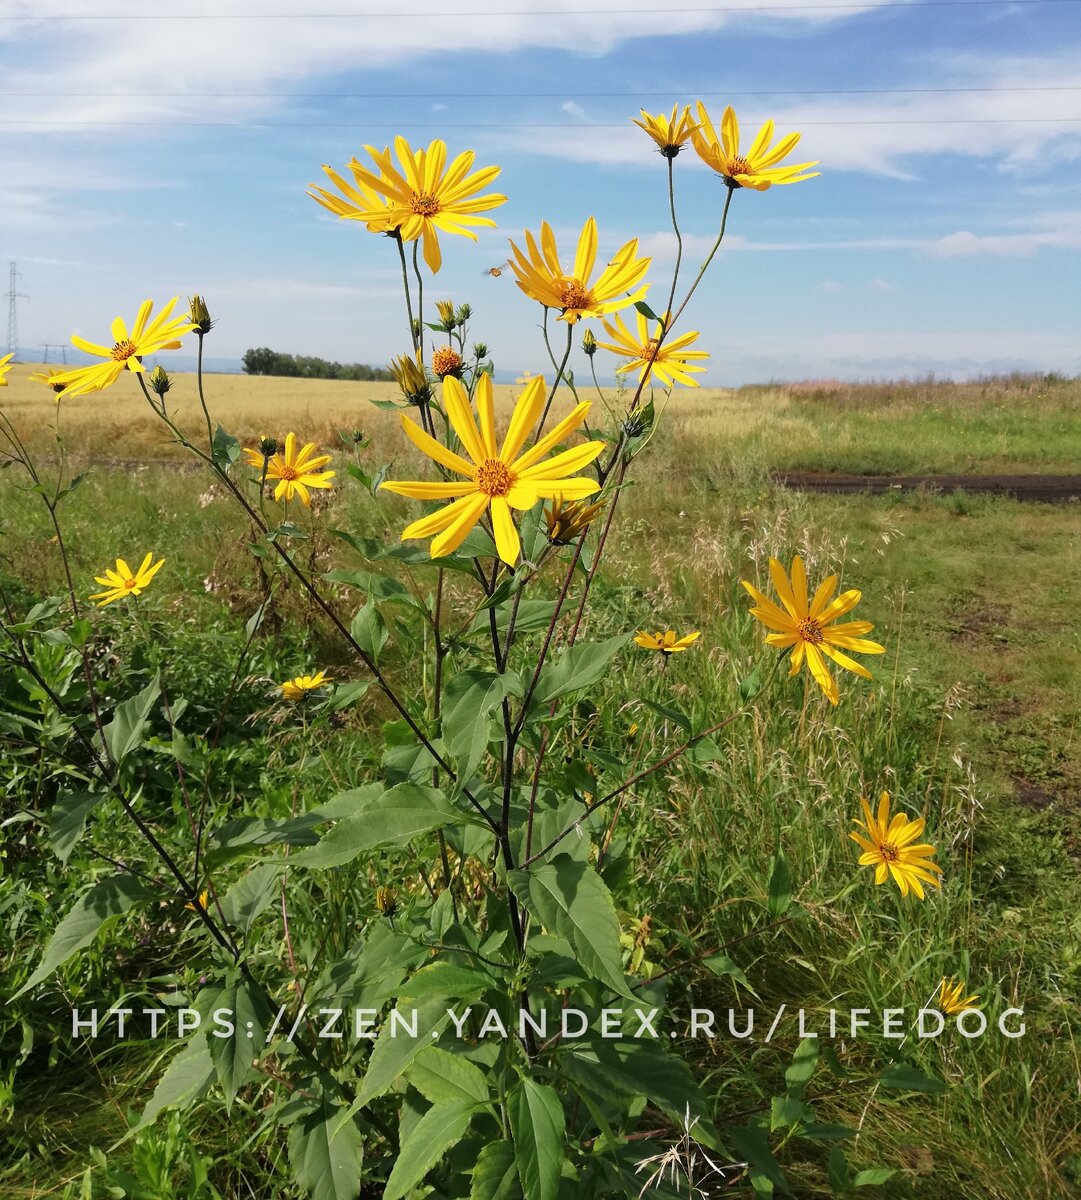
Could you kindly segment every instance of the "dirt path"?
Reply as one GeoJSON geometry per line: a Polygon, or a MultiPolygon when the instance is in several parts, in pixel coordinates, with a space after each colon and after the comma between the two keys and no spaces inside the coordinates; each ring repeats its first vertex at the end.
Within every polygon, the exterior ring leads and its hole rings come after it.
{"type": "Polygon", "coordinates": [[[973,493],[985,493],[1011,496],[1018,499],[1055,503],[1081,499],[1081,475],[955,475],[887,476],[848,475],[801,471],[775,471],[772,477],[780,484],[791,489],[816,492],[843,494],[871,493],[878,494],[896,490],[907,491],[922,489],[949,493],[958,490],[973,493]]]}

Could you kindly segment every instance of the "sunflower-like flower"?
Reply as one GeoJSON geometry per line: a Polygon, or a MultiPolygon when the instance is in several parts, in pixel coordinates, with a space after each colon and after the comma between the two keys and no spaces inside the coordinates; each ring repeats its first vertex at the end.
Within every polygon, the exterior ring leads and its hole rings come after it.
{"type": "Polygon", "coordinates": [[[548,223],[542,221],[540,246],[530,231],[525,231],[527,255],[511,240],[513,256],[511,263],[518,286],[526,295],[548,307],[562,310],[560,319],[574,324],[582,317],[597,317],[623,308],[643,298],[649,285],[642,282],[652,260],[637,257],[638,241],[634,238],[624,245],[593,284],[589,282],[596,261],[597,231],[595,219],[591,216],[585,223],[578,242],[573,271],[567,274],[560,263],[554,235],[548,223]]]}
{"type": "Polygon", "coordinates": [[[493,219],[475,215],[506,203],[506,196],[499,194],[475,195],[500,174],[501,168],[492,165],[469,174],[476,156],[472,151],[462,152],[446,167],[447,147],[442,140],[434,139],[426,149],[413,150],[407,140],[398,136],[394,144],[401,170],[396,169],[389,150],[379,151],[369,146],[365,147],[379,171],[378,176],[353,160],[350,168],[358,184],[363,184],[384,199],[370,209],[342,213],[346,218],[372,222],[384,221],[398,225],[401,238],[408,242],[423,238],[423,257],[433,273],[438,272],[442,262],[437,230],[477,239],[468,226],[495,226],[493,219]]]}
{"type": "Polygon", "coordinates": [[[709,357],[707,352],[686,349],[699,337],[698,331],[685,333],[669,341],[661,342],[661,337],[670,319],[670,314],[666,313],[659,319],[654,333],[650,335],[647,318],[637,311],[637,336],[631,333],[620,315],[615,315],[612,323],[602,319],[603,326],[613,343],[596,343],[599,347],[629,360],[617,368],[617,374],[639,369],[639,381],[644,383],[654,376],[665,386],[671,387],[677,382],[689,386],[699,386],[697,381],[691,378],[691,373],[700,373],[705,368],[689,363],[690,359],[704,359],[709,357]]]}
{"type": "Polygon", "coordinates": [[[298,453],[296,435],[291,431],[285,438],[284,453],[276,452],[267,458],[262,449],[245,448],[243,452],[249,465],[262,472],[265,464],[265,478],[278,481],[274,494],[275,500],[291,500],[297,493],[305,507],[310,507],[311,501],[309,489],[330,489],[333,485],[329,482],[337,472],[319,470],[332,460],[330,455],[314,455],[315,444],[310,442],[303,445],[298,453]]]}
{"type": "Polygon", "coordinates": [[[673,630],[650,633],[643,631],[636,634],[633,640],[641,648],[660,653],[665,656],[685,651],[701,636],[700,631],[695,631],[679,638],[673,630]]]}
{"type": "MultiPolygon", "coordinates": [[[[341,219],[363,220],[368,231],[376,233],[391,233],[398,228],[401,222],[391,214],[392,206],[386,198],[367,184],[360,174],[364,169],[355,158],[347,165],[355,181],[351,184],[326,163],[321,166],[328,178],[341,192],[341,197],[316,184],[309,185],[308,193],[316,202],[341,219]]],[[[389,150],[384,147],[383,154],[388,154],[389,150]]]]}
{"type": "MultiPolygon", "coordinates": [[[[0,358],[0,386],[8,386],[6,376],[13,364],[14,352],[10,352],[2,358],[0,358]]],[[[36,376],[31,377],[36,379],[36,376]]]]}
{"type": "Polygon", "coordinates": [[[860,798],[865,820],[855,822],[868,836],[851,831],[848,836],[864,850],[859,859],[859,865],[876,867],[875,884],[879,885],[892,877],[904,897],[911,891],[920,899],[924,899],[923,882],[939,888],[941,883],[935,877],[942,869],[929,860],[936,851],[930,844],[913,844],[924,831],[925,819],[910,820],[904,812],[898,811],[891,819],[889,794],[882,791],[876,816],[866,799],[860,798]]]}
{"type": "Polygon", "coordinates": [[[940,985],[938,1007],[945,1015],[957,1015],[974,1008],[978,1007],[979,996],[975,994],[964,997],[965,984],[954,978],[948,981],[944,977],[940,985]]]}
{"type": "MultiPolygon", "coordinates": [[[[66,385],[60,378],[64,373],[58,369],[51,368],[46,372],[34,372],[28,378],[49,387],[58,396],[62,393],[66,385]]],[[[2,370],[2,360],[0,360],[0,370],[2,370]]]]}
{"type": "Polygon", "coordinates": [[[95,581],[107,590],[90,595],[89,599],[99,602],[99,607],[104,607],[117,600],[130,596],[138,596],[145,589],[164,563],[164,557],[152,565],[153,554],[147,553],[138,569],[133,572],[125,560],[117,558],[115,570],[107,568],[102,577],[95,577],[95,581]]]}
{"type": "Polygon", "coordinates": [[[137,373],[145,372],[141,358],[162,349],[177,349],[181,346],[180,338],[195,329],[189,318],[170,315],[180,297],[173,297],[153,321],[149,321],[153,305],[150,299],[143,302],[130,332],[122,317],[115,317],[110,330],[115,343],[110,347],[89,342],[77,335],[72,335],[72,344],[84,352],[105,360],[101,363],[74,369],[52,377],[52,384],[64,383],[61,395],[72,396],[103,390],[116,382],[125,369],[137,373]]]}
{"type": "Polygon", "coordinates": [[[550,506],[546,507],[543,512],[547,528],[547,535],[550,542],[557,545],[568,545],[576,541],[595,519],[603,507],[603,502],[586,505],[582,500],[565,503],[561,495],[557,495],[550,506]]]}
{"type": "Polygon", "coordinates": [[[837,575],[830,576],[817,588],[809,604],[806,573],[801,557],[793,558],[790,579],[777,559],[769,558],[769,571],[783,608],[767,598],[746,580],[740,581],[756,603],[749,611],[773,632],[766,635],[766,644],[781,648],[792,647],[790,675],[797,674],[805,659],[813,677],[832,704],[837,705],[839,698],[837,686],[825,662],[825,656],[863,678],[873,678],[867,668],[842,651],[849,650],[866,654],[884,654],[884,647],[861,636],[874,628],[872,624],[860,619],[833,625],[839,617],[856,607],[863,593],[853,588],[832,600],[838,581],[837,575]]]}
{"type": "Polygon", "coordinates": [[[313,675],[301,675],[283,682],[279,685],[283,698],[289,701],[298,701],[304,699],[309,693],[322,687],[333,680],[322,670],[313,675]]]}
{"type": "Polygon", "coordinates": [[[721,135],[719,139],[704,104],[697,102],[698,124],[691,135],[692,144],[701,159],[722,177],[730,188],[741,187],[764,191],[774,184],[789,184],[816,177],[820,172],[805,173],[811,167],[818,165],[817,161],[785,166],[776,165],[794,149],[801,137],[800,133],[789,133],[770,148],[774,132],[774,121],[768,120],[763,124],[750,148],[744,154],[740,153],[738,120],[731,106],[725,108],[722,118],[721,135]]]}
{"type": "Polygon", "coordinates": [[[444,378],[448,376],[460,376],[463,365],[462,357],[451,345],[434,349],[431,362],[433,373],[440,378],[444,378]]]}
{"type": "Polygon", "coordinates": [[[403,414],[402,425],[409,439],[428,457],[463,478],[460,482],[383,482],[381,488],[416,499],[453,499],[452,503],[408,525],[401,536],[405,539],[432,537],[430,552],[433,558],[452,553],[488,511],[490,515],[499,558],[512,567],[520,554],[520,540],[510,509],[528,510],[541,498],[581,499],[600,490],[597,480],[567,477],[591,463],[605,447],[602,441],[585,442],[549,458],[544,457],[585,421],[591,404],[583,402],[523,454],[522,447],[545,407],[546,391],[543,376],[531,380],[516,403],[502,446],[497,446],[491,377],[482,373],[475,391],[479,426],[462,383],[449,376],[442,383],[442,405],[468,459],[438,442],[403,414]]]}
{"type": "Polygon", "coordinates": [[[662,113],[654,116],[641,109],[642,120],[634,119],[633,123],[640,127],[657,145],[661,154],[670,159],[676,157],[697,126],[690,112],[689,106],[684,106],[682,114],[679,113],[679,106],[675,104],[670,117],[662,113]]]}

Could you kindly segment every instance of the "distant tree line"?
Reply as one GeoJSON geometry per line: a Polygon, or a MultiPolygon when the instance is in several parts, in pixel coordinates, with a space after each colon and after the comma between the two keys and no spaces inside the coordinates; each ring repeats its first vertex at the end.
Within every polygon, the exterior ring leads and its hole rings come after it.
{"type": "Polygon", "coordinates": [[[315,378],[366,381],[389,381],[394,378],[389,370],[359,363],[345,364],[325,360],[318,357],[286,354],[263,347],[246,350],[242,360],[243,371],[248,374],[308,378],[315,378]]]}

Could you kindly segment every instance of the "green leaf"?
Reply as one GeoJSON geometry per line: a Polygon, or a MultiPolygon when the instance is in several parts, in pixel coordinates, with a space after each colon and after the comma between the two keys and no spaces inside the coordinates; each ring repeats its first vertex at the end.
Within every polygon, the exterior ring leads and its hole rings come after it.
{"type": "Polygon", "coordinates": [[[672,722],[685,732],[689,737],[692,733],[692,724],[689,718],[679,710],[661,705],[647,699],[643,699],[642,703],[665,720],[672,722]]]}
{"type": "Polygon", "coordinates": [[[369,599],[356,615],[351,626],[351,635],[364,652],[373,660],[377,660],[388,639],[388,634],[384,620],[373,600],[369,599]]]}
{"type": "Polygon", "coordinates": [[[877,1080],[882,1087],[929,1093],[938,1093],[946,1091],[946,1082],[925,1074],[917,1068],[899,1062],[885,1069],[877,1080]]]}
{"type": "Polygon", "coordinates": [[[773,1096],[771,1103],[770,1127],[771,1131],[797,1124],[813,1115],[813,1110],[796,1096],[789,1095],[773,1096]]]}
{"type": "Polygon", "coordinates": [[[661,320],[658,316],[652,309],[647,302],[643,300],[635,302],[634,306],[636,310],[649,320],[661,320]]]}
{"type": "Polygon", "coordinates": [[[355,1200],[360,1191],[363,1160],[363,1135],[353,1119],[342,1121],[343,1111],[324,1099],[318,1107],[306,1113],[291,1126],[288,1141],[289,1159],[294,1176],[313,1200],[355,1200]]]}
{"type": "Polygon", "coordinates": [[[630,635],[623,634],[599,643],[580,643],[563,652],[559,657],[545,665],[533,695],[532,704],[536,706],[548,705],[555,698],[590,687],[599,682],[607,673],[610,660],[630,641],[630,635]]]}
{"type": "Polygon", "coordinates": [[[492,711],[508,696],[522,694],[521,682],[513,672],[500,675],[478,670],[467,670],[457,675],[448,687],[442,723],[444,742],[456,761],[458,779],[464,782],[470,778],[480,763],[490,743],[492,711]]]}
{"type": "Polygon", "coordinates": [[[160,680],[156,677],[136,696],[118,705],[114,712],[112,720],[103,729],[104,738],[113,762],[119,765],[125,757],[143,743],[149,715],[161,693],[160,680]]]}
{"type": "Polygon", "coordinates": [[[757,663],[751,673],[740,681],[738,690],[740,700],[746,703],[753,699],[760,692],[762,685],[762,670],[761,663],[757,663]]]}
{"type": "Polygon", "coordinates": [[[840,1146],[836,1145],[831,1148],[828,1163],[828,1182],[835,1195],[840,1195],[849,1190],[852,1182],[850,1169],[845,1154],[840,1146]]]}
{"type": "Polygon", "coordinates": [[[444,957],[428,963],[417,971],[403,984],[397,988],[398,999],[406,997],[412,1000],[422,1000],[431,997],[445,1000],[473,998],[480,995],[495,984],[493,977],[485,970],[460,960],[456,962],[444,957]]]}
{"type": "Polygon", "coordinates": [[[506,1101],[519,1177],[526,1200],[555,1200],[558,1193],[564,1154],[565,1117],[558,1093],[552,1088],[527,1078],[515,1085],[506,1101]]]}
{"type": "Polygon", "coordinates": [[[440,1162],[449,1148],[459,1142],[467,1129],[476,1106],[472,1101],[459,1099],[436,1104],[423,1115],[403,1141],[383,1193],[384,1200],[403,1200],[434,1166],[440,1162]]]}
{"type": "Polygon", "coordinates": [[[41,962],[30,977],[11,999],[16,999],[45,979],[58,967],[79,950],[90,944],[105,922],[124,913],[137,901],[150,898],[153,894],[142,882],[133,875],[122,873],[97,881],[72,907],[59,923],[47,945],[41,962]]]}
{"type": "Polygon", "coordinates": [[[193,1102],[204,1094],[214,1077],[214,1067],[205,1036],[198,1032],[172,1060],[160,1079],[137,1124],[129,1131],[129,1135],[151,1124],[161,1112],[169,1108],[184,1107],[193,1102]]]}
{"type": "Polygon", "coordinates": [[[872,1168],[858,1172],[853,1181],[853,1186],[857,1188],[868,1186],[877,1186],[885,1183],[896,1174],[896,1170],[885,1168],[872,1168]]]}
{"type": "Polygon", "coordinates": [[[380,846],[405,844],[415,837],[446,825],[464,822],[469,818],[451,806],[440,790],[404,781],[381,795],[364,803],[360,810],[335,825],[325,833],[319,843],[289,858],[291,865],[312,868],[324,868],[344,865],[366,851],[380,846]]]}
{"type": "Polygon", "coordinates": [[[222,426],[218,424],[213,435],[212,446],[212,458],[216,466],[223,470],[227,470],[239,459],[241,452],[241,444],[236,438],[226,432],[222,426]]]}
{"type": "Polygon", "coordinates": [[[520,1200],[521,1191],[515,1159],[515,1147],[510,1141],[495,1141],[485,1146],[479,1155],[472,1174],[472,1183],[469,1200],[520,1200]]]}
{"type": "Polygon", "coordinates": [[[744,972],[731,958],[723,954],[716,954],[703,960],[703,965],[717,976],[729,975],[754,995],[758,996],[749,982],[744,972]]]}
{"type": "Polygon", "coordinates": [[[790,906],[793,894],[791,871],[783,851],[779,850],[775,856],[769,882],[767,908],[773,918],[781,917],[790,906]]]}
{"type": "Polygon", "coordinates": [[[235,883],[221,901],[221,909],[227,922],[247,935],[254,919],[272,903],[278,893],[278,883],[282,868],[274,864],[259,863],[235,883]]]}
{"type": "Polygon", "coordinates": [[[752,1123],[745,1127],[728,1128],[727,1134],[737,1154],[749,1163],[748,1177],[756,1196],[772,1196],[775,1190],[787,1194],[791,1192],[774,1156],[765,1132],[759,1125],[752,1123]]]}
{"type": "Polygon", "coordinates": [[[624,977],[619,939],[620,931],[611,894],[597,872],[588,864],[561,853],[552,862],[510,873],[510,884],[516,895],[536,919],[551,932],[566,939],[571,945],[580,964],[588,974],[606,984],[621,995],[633,998],[624,977]]]}
{"type": "Polygon", "coordinates": [[[807,1037],[800,1042],[793,1057],[792,1063],[785,1073],[786,1085],[790,1092],[798,1096],[813,1076],[818,1057],[818,1038],[807,1037]]]}
{"type": "Polygon", "coordinates": [[[452,1053],[435,1046],[429,1046],[422,1051],[404,1073],[405,1079],[431,1103],[437,1104],[455,1100],[468,1102],[474,1105],[488,1103],[489,1090],[485,1074],[480,1068],[461,1055],[452,1053]]]}
{"type": "Polygon", "coordinates": [[[211,1057],[226,1098],[226,1103],[229,1107],[238,1090],[253,1074],[252,1061],[263,1051],[268,1014],[266,1000],[262,993],[245,979],[238,984],[223,990],[214,1005],[214,1010],[223,1010],[234,1027],[231,1033],[226,1034],[224,1027],[215,1024],[211,1027],[207,1037],[211,1057]]]}
{"type": "Polygon", "coordinates": [[[84,833],[86,819],[94,805],[104,797],[102,793],[67,792],[60,795],[51,809],[49,839],[50,847],[62,863],[66,863],[74,846],[84,833]]]}
{"type": "Polygon", "coordinates": [[[394,1024],[392,1014],[386,1021],[377,1039],[358,1093],[350,1112],[355,1112],[389,1089],[423,1049],[431,1046],[437,1034],[447,1026],[449,1019],[444,999],[436,998],[417,1004],[412,1001],[398,1005],[394,1011],[401,1013],[402,1023],[394,1024]],[[412,1019],[415,1013],[417,1037],[411,1035],[412,1019]]]}

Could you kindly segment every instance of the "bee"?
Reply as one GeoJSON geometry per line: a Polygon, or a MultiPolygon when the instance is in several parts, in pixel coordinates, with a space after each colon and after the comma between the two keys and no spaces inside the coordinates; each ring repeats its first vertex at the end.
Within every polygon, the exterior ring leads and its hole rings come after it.
{"type": "Polygon", "coordinates": [[[507,268],[512,265],[511,260],[506,260],[505,262],[486,269],[481,273],[485,276],[490,276],[494,278],[499,278],[507,268]]]}

